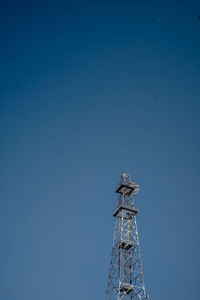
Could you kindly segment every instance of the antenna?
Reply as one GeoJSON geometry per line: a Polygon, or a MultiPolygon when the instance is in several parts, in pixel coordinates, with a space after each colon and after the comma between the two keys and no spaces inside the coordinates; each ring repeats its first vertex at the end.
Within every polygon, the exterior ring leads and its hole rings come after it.
{"type": "Polygon", "coordinates": [[[107,293],[107,300],[121,300],[119,299],[128,300],[144,300],[149,298],[145,291],[140,250],[139,240],[136,219],[136,215],[139,209],[135,208],[134,199],[135,195],[139,192],[139,184],[131,180],[131,177],[127,170],[122,173],[120,182],[114,191],[118,194],[118,205],[112,214],[116,219],[113,243],[110,265],[107,293]]]}

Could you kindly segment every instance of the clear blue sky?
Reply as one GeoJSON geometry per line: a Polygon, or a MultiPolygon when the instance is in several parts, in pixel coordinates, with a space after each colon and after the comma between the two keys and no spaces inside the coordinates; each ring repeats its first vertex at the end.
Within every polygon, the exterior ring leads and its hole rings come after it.
{"type": "Polygon", "coordinates": [[[141,191],[135,200],[140,210],[137,218],[140,238],[146,288],[152,300],[200,300],[200,219],[199,215],[200,207],[199,187],[200,175],[200,143],[199,138],[200,118],[200,1],[118,1],[41,1],[1,1],[0,14],[0,126],[1,130],[0,163],[1,168],[0,177],[0,300],[105,300],[114,225],[113,210],[117,202],[114,189],[124,168],[128,168],[133,177],[141,186],[141,191]]]}

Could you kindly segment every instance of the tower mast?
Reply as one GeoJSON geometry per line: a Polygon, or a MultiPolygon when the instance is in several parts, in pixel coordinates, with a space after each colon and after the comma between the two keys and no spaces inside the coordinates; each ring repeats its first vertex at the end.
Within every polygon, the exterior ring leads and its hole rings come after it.
{"type": "Polygon", "coordinates": [[[121,180],[115,191],[118,195],[118,207],[114,210],[113,215],[116,219],[113,242],[110,265],[107,293],[107,300],[119,300],[123,299],[126,300],[130,299],[135,300],[142,300],[150,298],[145,291],[143,275],[139,241],[136,217],[138,210],[135,206],[134,201],[134,197],[139,191],[139,185],[135,182],[131,181],[131,176],[125,172],[121,175],[121,180]]]}

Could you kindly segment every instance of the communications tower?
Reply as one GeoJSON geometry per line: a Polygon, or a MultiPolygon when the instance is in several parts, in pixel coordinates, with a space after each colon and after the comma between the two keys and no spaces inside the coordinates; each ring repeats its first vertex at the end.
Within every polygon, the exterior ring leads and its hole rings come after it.
{"type": "Polygon", "coordinates": [[[107,293],[107,300],[126,300],[130,299],[137,300],[145,300],[149,298],[145,291],[140,250],[139,240],[136,219],[136,214],[139,212],[134,203],[134,197],[139,191],[139,185],[135,182],[131,181],[131,176],[126,173],[122,173],[121,180],[115,191],[119,195],[117,208],[114,210],[113,215],[116,218],[114,234],[110,266],[107,293]]]}

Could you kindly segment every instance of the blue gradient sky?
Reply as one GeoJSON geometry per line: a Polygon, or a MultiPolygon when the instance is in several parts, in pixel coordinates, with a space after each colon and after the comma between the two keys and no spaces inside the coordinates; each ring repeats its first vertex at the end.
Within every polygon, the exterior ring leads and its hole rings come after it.
{"type": "Polygon", "coordinates": [[[128,168],[133,178],[141,184],[141,191],[135,202],[140,209],[137,219],[139,230],[146,288],[152,300],[200,300],[200,220],[199,216],[200,144],[199,139],[200,119],[200,5],[199,1],[54,1],[1,1],[0,18],[0,123],[1,133],[0,164],[1,168],[0,177],[0,300],[100,300],[105,299],[114,224],[112,212],[116,204],[114,189],[124,168],[128,168]]]}

